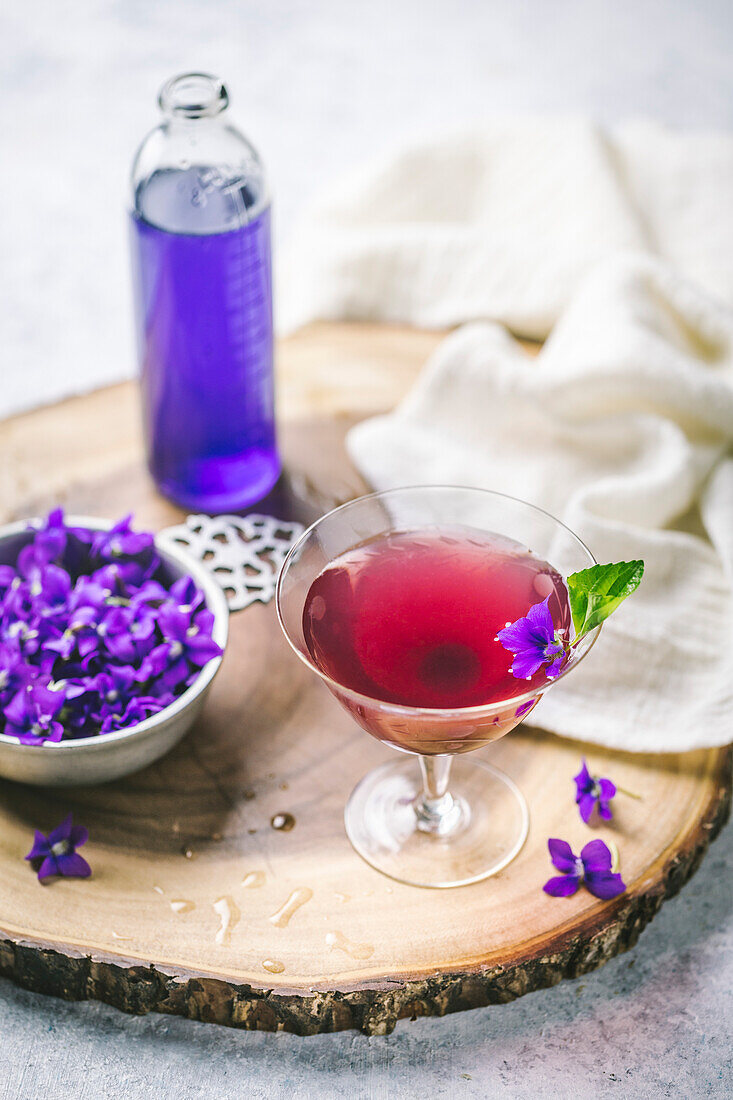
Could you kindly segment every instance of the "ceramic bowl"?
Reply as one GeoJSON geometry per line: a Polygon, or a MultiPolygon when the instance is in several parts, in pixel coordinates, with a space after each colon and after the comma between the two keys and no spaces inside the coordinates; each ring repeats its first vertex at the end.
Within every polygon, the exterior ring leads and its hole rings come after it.
{"type": "MultiPolygon", "coordinates": [[[[11,736],[0,734],[0,777],[41,786],[87,785],[106,782],[142,769],[168,752],[185,734],[199,715],[212,682],[221,664],[220,656],[208,662],[190,686],[167,707],[139,723],[114,732],[59,742],[48,741],[38,746],[21,744],[11,736]]],[[[222,588],[205,568],[184,550],[156,538],[156,548],[169,574],[171,583],[183,575],[190,576],[204,594],[207,607],[214,613],[213,639],[224,649],[228,632],[228,608],[222,588]]],[[[19,551],[30,539],[29,525],[38,522],[26,520],[0,527],[0,563],[13,565],[19,551]]],[[[109,529],[110,523],[97,517],[67,516],[67,525],[97,530],[109,529]]]]}

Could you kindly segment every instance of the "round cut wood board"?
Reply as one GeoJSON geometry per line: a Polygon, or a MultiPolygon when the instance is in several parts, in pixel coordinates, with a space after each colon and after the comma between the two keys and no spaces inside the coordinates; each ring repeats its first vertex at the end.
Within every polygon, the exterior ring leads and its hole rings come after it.
{"type": "MultiPolygon", "coordinates": [[[[654,756],[611,753],[521,728],[480,754],[506,771],[522,788],[531,809],[530,837],[517,859],[492,880],[448,892],[411,888],[386,879],[359,860],[345,837],[342,814],[350,790],[366,771],[391,753],[361,731],[285,645],[272,606],[255,605],[232,617],[230,643],[201,721],[172,754],[136,776],[99,788],[50,791],[0,783],[0,972],[32,988],[71,998],[98,998],[132,1012],[167,1011],[229,1025],[310,1033],[355,1027],[370,1033],[389,1032],[399,1017],[447,1012],[502,1001],[591,969],[632,944],[662,902],[690,876],[727,814],[730,800],[730,754],[725,750],[654,756]],[[560,835],[579,847],[593,835],[617,842],[627,893],[607,904],[582,891],[570,899],[550,899],[540,888],[551,872],[545,840],[560,835]],[[89,881],[63,880],[41,888],[24,858],[36,827],[48,831],[69,811],[91,831],[84,851],[95,872],[89,881]],[[613,823],[590,833],[576,815],[573,778],[583,752],[594,770],[642,796],[638,801],[618,795],[613,823]],[[291,829],[272,828],[277,815],[292,815],[291,829]]],[[[316,326],[281,347],[282,443],[290,476],[268,505],[280,518],[309,518],[364,489],[342,450],[348,418],[390,406],[407,386],[437,338],[429,334],[361,326],[316,326]]],[[[5,486],[3,520],[36,513],[60,501],[70,510],[113,517],[132,510],[140,524],[159,529],[181,515],[155,493],[140,462],[135,388],[128,384],[0,424],[5,486]]]]}

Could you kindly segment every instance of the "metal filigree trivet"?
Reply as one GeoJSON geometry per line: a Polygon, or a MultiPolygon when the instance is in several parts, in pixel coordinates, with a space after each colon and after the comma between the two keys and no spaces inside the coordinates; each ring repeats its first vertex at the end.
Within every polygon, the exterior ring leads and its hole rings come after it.
{"type": "Polygon", "coordinates": [[[269,516],[253,514],[246,516],[224,515],[213,517],[206,515],[189,515],[182,524],[164,529],[158,537],[184,547],[208,569],[224,589],[230,611],[242,610],[257,601],[268,603],[274,596],[278,575],[287,554],[304,530],[303,525],[293,522],[283,522],[269,516]]]}

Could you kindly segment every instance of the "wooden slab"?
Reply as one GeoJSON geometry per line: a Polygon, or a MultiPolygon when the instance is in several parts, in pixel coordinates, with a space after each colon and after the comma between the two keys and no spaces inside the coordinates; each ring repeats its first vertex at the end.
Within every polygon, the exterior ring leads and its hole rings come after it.
{"type": "MultiPolygon", "coordinates": [[[[531,807],[530,837],[519,858],[492,880],[449,892],[405,887],[380,876],[354,854],[343,831],[342,810],[352,786],[369,769],[391,753],[358,729],[289,649],[279,633],[273,606],[256,606],[232,617],[230,645],[201,722],[172,754],[142,773],[106,787],[51,792],[0,783],[0,972],[31,988],[70,998],[97,998],[133,1012],[166,1011],[239,1027],[315,1032],[357,1027],[369,1033],[387,1033],[399,1017],[436,1014],[502,1001],[588,970],[630,946],[660,906],[691,875],[726,816],[730,805],[730,754],[722,750],[663,756],[618,755],[521,728],[483,753],[519,783],[531,807]],[[594,834],[618,843],[628,893],[603,905],[583,890],[569,900],[547,898],[540,888],[550,873],[546,837],[562,836],[580,847],[590,836],[574,809],[572,776],[584,751],[592,767],[642,796],[640,802],[618,796],[615,821],[594,834]],[[95,871],[91,881],[60,881],[42,888],[23,859],[35,828],[50,829],[69,811],[91,831],[85,853],[95,871]],[[276,815],[293,815],[289,831],[271,827],[276,815]]],[[[376,410],[399,398],[437,338],[433,335],[361,326],[318,326],[281,348],[283,449],[293,476],[269,505],[307,518],[364,488],[343,454],[342,436],[353,416],[376,410]]],[[[7,507],[3,519],[36,512],[61,499],[69,509],[113,516],[133,509],[141,523],[160,528],[180,515],[154,492],[140,463],[135,390],[128,384],[0,424],[7,507]]]]}

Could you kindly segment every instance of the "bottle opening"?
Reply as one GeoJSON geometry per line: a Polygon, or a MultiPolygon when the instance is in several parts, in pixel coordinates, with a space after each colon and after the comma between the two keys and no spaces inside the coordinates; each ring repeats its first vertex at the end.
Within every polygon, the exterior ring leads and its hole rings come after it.
{"type": "Polygon", "coordinates": [[[204,73],[185,73],[172,78],[163,86],[159,95],[159,105],[166,114],[182,118],[190,118],[213,117],[227,108],[229,99],[227,90],[223,82],[217,77],[204,73]]]}

